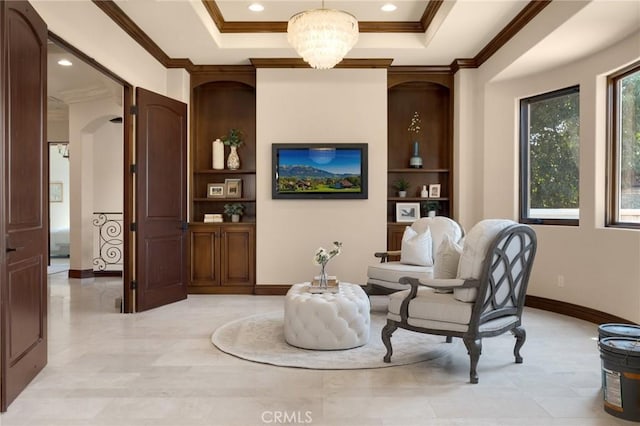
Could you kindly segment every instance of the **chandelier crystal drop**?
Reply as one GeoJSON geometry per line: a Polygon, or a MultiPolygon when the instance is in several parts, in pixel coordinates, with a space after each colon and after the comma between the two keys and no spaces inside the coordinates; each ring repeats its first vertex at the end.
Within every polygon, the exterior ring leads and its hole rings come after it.
{"type": "Polygon", "coordinates": [[[359,33],[358,21],[354,16],[344,11],[323,8],[305,11],[295,15],[289,20],[287,29],[288,41],[296,51],[313,69],[329,69],[338,64],[357,42],[359,33]]]}

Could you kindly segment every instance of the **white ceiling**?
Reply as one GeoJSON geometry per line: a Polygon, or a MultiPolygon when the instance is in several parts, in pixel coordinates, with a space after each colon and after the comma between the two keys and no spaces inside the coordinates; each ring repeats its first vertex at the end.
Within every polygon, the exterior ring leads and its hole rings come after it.
{"type": "MultiPolygon", "coordinates": [[[[297,58],[296,52],[289,46],[284,32],[252,33],[221,33],[201,0],[115,0],[116,4],[171,58],[187,58],[197,65],[228,65],[249,64],[249,58],[297,58]]],[[[445,0],[426,32],[408,33],[369,32],[360,34],[359,41],[346,58],[392,58],[392,65],[448,65],[457,59],[473,58],[528,4],[529,0],[445,0]]],[[[574,9],[559,27],[550,27],[548,35],[504,71],[500,78],[513,77],[561,65],[598,51],[640,30],[640,0],[571,0],[555,0],[540,14],[561,13],[569,7],[574,9]]],[[[55,63],[64,52],[50,44],[49,83],[49,95],[66,103],[74,101],[80,92],[84,97],[121,90],[119,86],[89,66],[83,65],[76,59],[73,67],[64,68],[55,63]]],[[[359,21],[408,22],[419,22],[429,1],[403,0],[365,0],[335,1],[325,0],[325,7],[344,10],[355,15],[359,21]],[[381,12],[380,7],[389,1],[399,7],[394,13],[381,12]]],[[[321,7],[321,0],[255,0],[266,7],[262,13],[249,12],[250,0],[217,0],[217,4],[225,22],[286,22],[290,16],[303,10],[321,7]]]]}

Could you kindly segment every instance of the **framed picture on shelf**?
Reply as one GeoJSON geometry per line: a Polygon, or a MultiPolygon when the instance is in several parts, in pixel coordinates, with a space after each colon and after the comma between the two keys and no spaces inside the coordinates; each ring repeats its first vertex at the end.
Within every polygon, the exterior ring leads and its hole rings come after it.
{"type": "Polygon", "coordinates": [[[226,194],[226,198],[242,198],[242,179],[233,178],[235,179],[225,179],[226,194]]]}
{"type": "Polygon", "coordinates": [[[406,202],[408,203],[401,202],[397,202],[396,205],[396,222],[413,222],[420,218],[420,203],[414,202],[406,202]]]}
{"type": "Polygon", "coordinates": [[[63,202],[63,183],[61,182],[51,182],[50,185],[49,194],[50,202],[63,202]]]}
{"type": "Polygon", "coordinates": [[[207,185],[207,198],[225,198],[225,187],[226,185],[222,183],[210,183],[208,184],[207,185]]]}
{"type": "Polygon", "coordinates": [[[440,198],[441,186],[440,184],[430,184],[429,187],[429,198],[440,198]]]}

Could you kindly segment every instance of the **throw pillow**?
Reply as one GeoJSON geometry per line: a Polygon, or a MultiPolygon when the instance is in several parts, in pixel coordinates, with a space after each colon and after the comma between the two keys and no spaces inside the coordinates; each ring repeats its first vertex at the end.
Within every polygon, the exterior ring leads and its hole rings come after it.
{"type": "Polygon", "coordinates": [[[462,251],[462,246],[459,245],[452,241],[448,234],[445,234],[441,243],[437,250],[434,261],[434,279],[454,279],[457,275],[458,265],[462,251]]]}
{"type": "Polygon", "coordinates": [[[401,251],[401,257],[400,262],[404,264],[423,266],[433,266],[432,249],[432,240],[429,228],[427,228],[424,232],[419,234],[410,227],[406,227],[402,240],[401,251]]]}

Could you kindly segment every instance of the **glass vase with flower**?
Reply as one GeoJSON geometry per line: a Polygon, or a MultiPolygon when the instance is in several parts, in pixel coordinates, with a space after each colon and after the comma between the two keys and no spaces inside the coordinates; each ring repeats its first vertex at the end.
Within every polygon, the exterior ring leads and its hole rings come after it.
{"type": "Polygon", "coordinates": [[[332,249],[328,251],[322,247],[318,248],[314,256],[313,260],[314,264],[321,266],[321,271],[319,279],[319,285],[320,289],[327,289],[328,285],[328,277],[326,271],[326,266],[329,261],[334,257],[340,254],[341,252],[342,243],[334,240],[332,249]]]}
{"type": "Polygon", "coordinates": [[[413,155],[410,159],[409,164],[411,168],[422,168],[423,164],[422,159],[419,154],[419,145],[418,136],[421,131],[421,120],[418,112],[415,111],[412,117],[408,130],[413,136],[413,155]]]}

